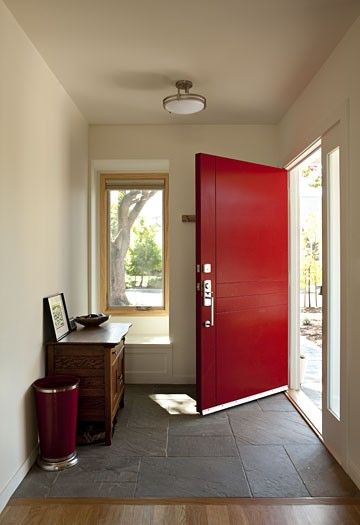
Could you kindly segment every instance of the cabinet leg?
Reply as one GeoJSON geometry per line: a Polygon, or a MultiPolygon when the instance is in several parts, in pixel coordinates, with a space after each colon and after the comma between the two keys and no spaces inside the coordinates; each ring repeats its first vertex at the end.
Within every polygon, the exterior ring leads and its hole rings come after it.
{"type": "Polygon", "coordinates": [[[112,422],[110,421],[106,421],[105,428],[105,445],[111,445],[112,439],[112,422]]]}
{"type": "Polygon", "coordinates": [[[125,404],[124,393],[120,400],[120,408],[124,408],[125,404]]]}

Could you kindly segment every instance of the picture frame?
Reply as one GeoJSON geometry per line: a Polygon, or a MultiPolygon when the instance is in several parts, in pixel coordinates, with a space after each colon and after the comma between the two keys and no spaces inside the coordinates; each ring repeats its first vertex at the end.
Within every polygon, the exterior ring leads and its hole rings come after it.
{"type": "Polygon", "coordinates": [[[44,306],[45,312],[48,318],[48,322],[50,330],[50,336],[52,340],[59,341],[71,332],[70,323],[67,311],[64,295],[63,293],[59,293],[54,295],[44,298],[44,306]]]}

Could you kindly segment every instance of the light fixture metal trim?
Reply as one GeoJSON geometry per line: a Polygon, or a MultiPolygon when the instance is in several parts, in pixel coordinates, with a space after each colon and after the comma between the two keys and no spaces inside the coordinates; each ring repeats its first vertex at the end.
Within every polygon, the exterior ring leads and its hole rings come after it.
{"type": "Polygon", "coordinates": [[[199,112],[206,108],[206,98],[200,94],[189,93],[189,90],[192,88],[193,84],[190,80],[178,80],[175,85],[178,90],[177,94],[168,96],[163,99],[163,108],[170,113],[181,114],[191,114],[199,112]],[[186,93],[180,93],[181,90],[186,93]]]}

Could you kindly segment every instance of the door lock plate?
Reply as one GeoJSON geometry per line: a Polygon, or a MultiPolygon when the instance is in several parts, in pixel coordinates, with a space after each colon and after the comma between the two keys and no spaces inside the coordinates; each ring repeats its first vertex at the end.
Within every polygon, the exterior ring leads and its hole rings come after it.
{"type": "Polygon", "coordinates": [[[208,279],[203,281],[202,285],[203,305],[204,306],[211,306],[212,298],[212,286],[211,281],[212,280],[208,279]]]}

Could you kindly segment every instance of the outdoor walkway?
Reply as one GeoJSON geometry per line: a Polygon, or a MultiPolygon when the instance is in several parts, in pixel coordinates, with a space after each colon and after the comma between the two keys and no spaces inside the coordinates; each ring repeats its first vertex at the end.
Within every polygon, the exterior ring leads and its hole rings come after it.
{"type": "Polygon", "coordinates": [[[314,343],[301,335],[300,342],[301,353],[305,355],[307,363],[306,368],[305,379],[301,386],[301,389],[321,411],[322,407],[322,349],[314,343]]]}

